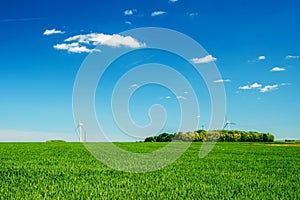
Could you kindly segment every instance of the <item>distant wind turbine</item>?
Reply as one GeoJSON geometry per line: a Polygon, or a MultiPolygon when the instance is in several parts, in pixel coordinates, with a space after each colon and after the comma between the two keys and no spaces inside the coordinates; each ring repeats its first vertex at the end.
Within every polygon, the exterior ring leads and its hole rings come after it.
{"type": "Polygon", "coordinates": [[[76,128],[76,132],[78,133],[79,137],[79,141],[82,142],[86,142],[86,133],[83,128],[83,123],[79,121],[79,122],[76,128]]]}
{"type": "Polygon", "coordinates": [[[225,118],[225,123],[223,129],[224,131],[227,127],[227,130],[231,130],[231,125],[236,125],[236,123],[232,122],[231,122],[227,119],[227,115],[225,118]]]}

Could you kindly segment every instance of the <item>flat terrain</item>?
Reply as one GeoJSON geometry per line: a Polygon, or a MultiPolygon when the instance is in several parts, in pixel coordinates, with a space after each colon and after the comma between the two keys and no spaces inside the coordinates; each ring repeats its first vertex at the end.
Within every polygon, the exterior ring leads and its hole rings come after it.
{"type": "MultiPolygon", "coordinates": [[[[300,199],[300,145],[279,145],[252,143],[218,143],[210,154],[202,160],[198,156],[201,143],[193,143],[189,149],[175,162],[162,170],[141,174],[134,174],[117,171],[109,168],[98,161],[79,143],[0,143],[0,199],[300,199]]],[[[136,152],[148,152],[163,147],[164,143],[117,143],[122,148],[136,152]]]]}

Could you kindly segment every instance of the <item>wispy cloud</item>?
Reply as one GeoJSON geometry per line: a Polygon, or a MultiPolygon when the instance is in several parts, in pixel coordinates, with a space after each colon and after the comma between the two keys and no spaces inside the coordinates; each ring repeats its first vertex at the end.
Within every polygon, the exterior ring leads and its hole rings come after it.
{"type": "Polygon", "coordinates": [[[257,58],[252,60],[248,60],[248,62],[254,62],[261,61],[266,59],[266,56],[262,55],[258,56],[257,58]]]}
{"type": "Polygon", "coordinates": [[[124,15],[132,15],[138,11],[135,9],[129,9],[124,11],[124,15]]]}
{"type": "Polygon", "coordinates": [[[194,17],[199,15],[199,13],[195,12],[193,13],[189,13],[187,14],[191,17],[194,17]]]}
{"type": "Polygon", "coordinates": [[[41,18],[13,18],[15,19],[11,18],[9,19],[0,19],[0,22],[21,22],[30,21],[41,20],[41,18]]]}
{"type": "Polygon", "coordinates": [[[279,85],[284,86],[288,86],[293,84],[290,83],[282,83],[279,85]]]}
{"type": "Polygon", "coordinates": [[[131,85],[130,85],[129,89],[134,89],[139,87],[140,86],[136,83],[135,83],[131,85]]]}
{"type": "Polygon", "coordinates": [[[272,72],[279,72],[287,70],[286,69],[282,67],[275,67],[270,70],[272,72]]]}
{"type": "MultiPolygon", "coordinates": [[[[241,90],[250,90],[254,89],[257,90],[262,93],[269,92],[275,90],[279,88],[279,84],[267,85],[263,86],[262,84],[256,83],[252,83],[254,84],[241,86],[238,88],[241,90]]],[[[284,83],[280,85],[284,85],[287,83],[284,83]]]]}
{"type": "Polygon", "coordinates": [[[170,3],[174,3],[179,1],[178,0],[169,0],[170,3]]]}
{"type": "Polygon", "coordinates": [[[183,96],[179,96],[181,95],[175,97],[179,100],[186,100],[187,98],[183,96]]]}
{"type": "Polygon", "coordinates": [[[71,53],[85,53],[100,52],[100,50],[98,49],[90,49],[85,46],[83,46],[76,42],[73,43],[69,44],[64,43],[60,44],[58,44],[54,45],[53,48],[59,50],[66,50],[71,53]]]}
{"type": "Polygon", "coordinates": [[[207,56],[200,58],[192,58],[191,61],[196,64],[205,63],[207,63],[212,62],[217,60],[217,58],[216,58],[211,55],[207,55],[207,56]]]}
{"type": "Polygon", "coordinates": [[[47,35],[60,34],[64,34],[65,32],[60,30],[52,29],[46,29],[43,33],[43,35],[47,35]]]}
{"type": "Polygon", "coordinates": [[[266,58],[266,56],[262,55],[258,57],[258,60],[265,60],[266,58]]]}
{"type": "Polygon", "coordinates": [[[105,34],[101,33],[92,33],[90,34],[82,34],[73,36],[68,38],[64,40],[64,43],[54,45],[54,48],[60,50],[66,50],[73,53],[82,53],[101,52],[101,50],[99,49],[91,49],[91,47],[94,47],[98,45],[103,45],[111,47],[121,47],[121,46],[129,48],[139,48],[144,47],[147,45],[144,43],[142,43],[130,36],[124,36],[116,34],[110,35],[105,34]]]}
{"type": "Polygon", "coordinates": [[[125,21],[125,24],[131,25],[133,23],[130,21],[125,21]]]}
{"type": "Polygon", "coordinates": [[[124,36],[116,34],[110,35],[105,34],[101,33],[92,33],[90,34],[86,34],[76,35],[65,39],[65,42],[72,42],[72,41],[84,44],[99,45],[104,45],[112,47],[118,47],[122,46],[132,48],[137,48],[144,47],[147,45],[144,43],[142,43],[130,36],[124,36]]]}
{"type": "Polygon", "coordinates": [[[292,55],[288,55],[284,58],[288,60],[289,59],[298,59],[300,57],[298,56],[292,55]]]}
{"type": "Polygon", "coordinates": [[[151,13],[151,15],[152,17],[165,14],[167,13],[164,11],[155,11],[151,13]]]}
{"type": "Polygon", "coordinates": [[[231,82],[231,80],[227,79],[217,79],[219,80],[215,80],[214,83],[220,83],[231,82]]]}
{"type": "Polygon", "coordinates": [[[272,91],[278,89],[278,84],[274,84],[276,85],[267,85],[262,88],[260,88],[260,92],[262,92],[263,93],[272,91]]]}
{"type": "Polygon", "coordinates": [[[262,84],[256,83],[256,82],[250,85],[248,85],[240,86],[239,89],[243,90],[247,90],[261,88],[262,86],[262,84]]]}

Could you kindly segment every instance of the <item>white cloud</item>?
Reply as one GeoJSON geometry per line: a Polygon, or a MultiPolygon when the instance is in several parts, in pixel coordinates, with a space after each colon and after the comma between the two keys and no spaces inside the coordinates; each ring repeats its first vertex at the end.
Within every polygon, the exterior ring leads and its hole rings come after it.
{"type": "Polygon", "coordinates": [[[252,88],[258,88],[262,87],[262,85],[258,83],[253,83],[253,84],[249,86],[252,88]]]}
{"type": "Polygon", "coordinates": [[[266,56],[262,55],[258,57],[258,60],[265,60],[266,58],[266,56]]]}
{"type": "Polygon", "coordinates": [[[188,94],[188,92],[186,91],[182,92],[185,94],[188,94]]]}
{"type": "Polygon", "coordinates": [[[287,59],[298,59],[300,57],[298,56],[288,55],[284,58],[287,59]]]}
{"type": "Polygon", "coordinates": [[[219,80],[215,80],[214,83],[218,83],[231,82],[231,80],[227,79],[217,79],[219,80]]]}
{"type": "Polygon", "coordinates": [[[190,18],[191,17],[198,16],[200,14],[198,13],[189,13],[190,18]]]}
{"type": "MultiPolygon", "coordinates": [[[[278,89],[279,85],[277,84],[271,85],[267,85],[263,86],[263,85],[258,83],[254,83],[250,85],[247,85],[239,87],[239,89],[243,90],[247,90],[256,89],[260,91],[262,93],[268,92],[271,91],[278,89]]],[[[289,85],[285,83],[282,83],[284,84],[280,84],[283,85],[289,85]]]]}
{"type": "Polygon", "coordinates": [[[43,34],[44,35],[48,35],[59,34],[63,34],[66,32],[60,31],[62,30],[50,29],[51,30],[46,29],[43,34]]]}
{"type": "Polygon", "coordinates": [[[114,34],[110,35],[101,33],[92,33],[88,34],[82,34],[73,36],[68,38],[63,41],[65,42],[61,44],[57,44],[53,46],[55,49],[62,50],[66,50],[70,52],[77,53],[82,53],[101,52],[101,50],[99,49],[93,49],[95,46],[99,45],[103,45],[111,47],[121,47],[121,46],[129,48],[139,48],[144,47],[147,45],[144,43],[140,42],[134,38],[130,36],[123,36],[118,34],[114,34]]]}
{"type": "Polygon", "coordinates": [[[152,17],[165,14],[167,13],[164,11],[155,11],[151,13],[151,15],[152,17]]]}
{"type": "Polygon", "coordinates": [[[207,63],[212,62],[217,60],[216,58],[211,55],[207,55],[207,56],[200,58],[192,58],[191,61],[196,64],[203,63],[207,63]]]}
{"type": "Polygon", "coordinates": [[[266,56],[262,55],[260,57],[259,55],[256,59],[250,60],[246,61],[248,62],[256,62],[261,60],[265,60],[266,58],[266,56]]]}
{"type": "Polygon", "coordinates": [[[131,25],[132,23],[133,22],[127,21],[125,21],[125,24],[131,25]]]}
{"type": "Polygon", "coordinates": [[[275,67],[270,70],[272,72],[277,72],[284,71],[287,69],[280,67],[275,67]]]}
{"type": "Polygon", "coordinates": [[[179,1],[178,0],[169,0],[170,3],[174,3],[179,1]]]}
{"type": "Polygon", "coordinates": [[[130,10],[125,10],[124,13],[124,15],[132,15],[138,11],[135,9],[128,9],[130,10]]]}
{"type": "Polygon", "coordinates": [[[260,92],[264,93],[267,92],[278,89],[278,84],[274,84],[276,85],[267,85],[262,88],[260,88],[260,92]]]}
{"type": "Polygon", "coordinates": [[[179,100],[186,100],[187,98],[183,96],[177,96],[175,97],[179,100]]]}
{"type": "Polygon", "coordinates": [[[239,89],[243,90],[247,90],[260,88],[263,86],[261,84],[254,82],[256,83],[254,83],[250,85],[240,86],[239,89]]]}
{"type": "Polygon", "coordinates": [[[84,46],[82,46],[78,43],[74,42],[75,43],[67,44],[66,43],[58,44],[54,45],[53,47],[58,50],[67,50],[68,52],[75,53],[87,53],[96,52],[100,52],[100,50],[98,49],[90,49],[84,46]]]}
{"type": "Polygon", "coordinates": [[[116,34],[110,35],[105,34],[101,33],[92,33],[90,34],[86,34],[76,35],[65,39],[65,42],[72,42],[72,41],[85,44],[98,45],[104,45],[112,47],[118,47],[122,46],[132,48],[138,48],[146,46],[146,44],[138,41],[132,37],[130,36],[124,36],[116,34]]]}
{"type": "Polygon", "coordinates": [[[131,85],[130,85],[129,89],[134,89],[139,87],[139,85],[135,83],[131,85]]]}
{"type": "Polygon", "coordinates": [[[290,83],[282,83],[279,85],[284,86],[288,86],[293,84],[290,83]]]}
{"type": "Polygon", "coordinates": [[[170,99],[171,97],[170,96],[166,96],[166,99],[170,99]]]}

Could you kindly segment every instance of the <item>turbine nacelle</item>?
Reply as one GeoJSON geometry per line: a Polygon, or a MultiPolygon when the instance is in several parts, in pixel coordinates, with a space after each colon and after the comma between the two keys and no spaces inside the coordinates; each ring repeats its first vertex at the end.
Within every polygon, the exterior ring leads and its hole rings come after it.
{"type": "Polygon", "coordinates": [[[231,129],[231,125],[236,125],[236,123],[228,121],[226,116],[225,121],[225,123],[223,129],[221,130],[225,130],[227,127],[227,130],[230,130],[231,129]]]}

